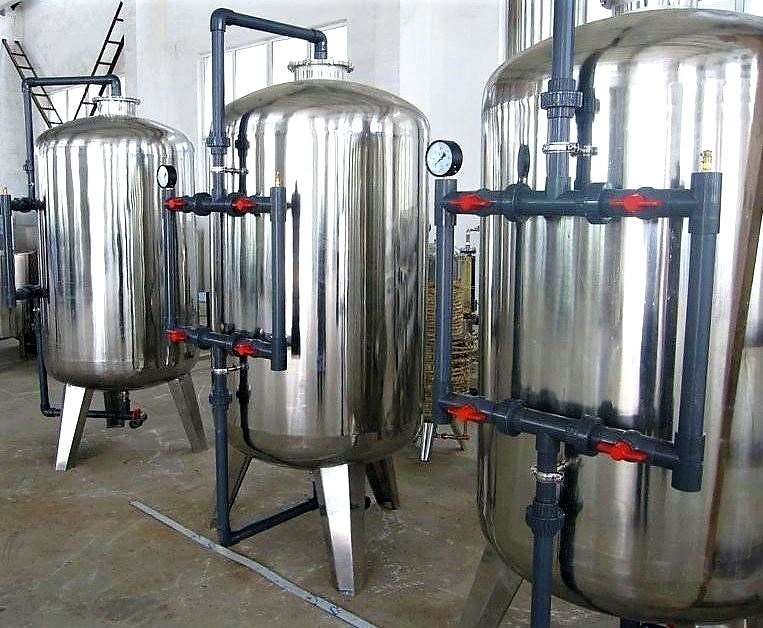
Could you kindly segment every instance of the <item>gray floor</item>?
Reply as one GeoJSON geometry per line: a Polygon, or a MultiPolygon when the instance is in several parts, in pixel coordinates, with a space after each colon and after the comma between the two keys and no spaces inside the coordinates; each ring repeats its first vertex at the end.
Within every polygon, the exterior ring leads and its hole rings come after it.
{"type": "MultiPolygon", "coordinates": [[[[256,574],[202,548],[134,509],[129,501],[141,501],[200,533],[212,537],[209,527],[213,484],[213,451],[191,455],[166,386],[133,394],[134,401],[149,413],[150,419],[141,430],[106,430],[101,422],[90,422],[84,435],[79,465],[69,472],[57,473],[52,469],[58,422],[40,417],[32,362],[19,363],[13,344],[0,344],[0,626],[243,626],[338,626],[342,624],[274,586],[256,574]]],[[[484,544],[474,506],[475,465],[473,444],[463,454],[450,442],[438,442],[432,465],[420,467],[413,446],[399,453],[397,460],[403,508],[388,513],[373,505],[366,515],[369,544],[369,579],[364,591],[351,600],[334,592],[317,513],[311,513],[239,545],[237,549],[309,590],[332,600],[379,626],[455,626],[484,544]]],[[[308,496],[311,484],[302,472],[257,463],[248,476],[236,512],[248,518],[268,514],[308,496]]],[[[617,622],[555,601],[554,626],[614,627],[617,622]]],[[[527,626],[528,589],[524,587],[503,625],[527,626]]],[[[194,377],[205,414],[208,374],[200,364],[194,377]]],[[[211,421],[205,417],[206,428],[211,435],[211,421]]]]}

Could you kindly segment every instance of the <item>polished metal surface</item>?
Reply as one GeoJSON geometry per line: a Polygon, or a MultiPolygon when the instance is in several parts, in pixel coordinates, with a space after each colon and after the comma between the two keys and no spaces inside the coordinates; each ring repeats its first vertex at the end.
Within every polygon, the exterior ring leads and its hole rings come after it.
{"type": "Polygon", "coordinates": [[[508,567],[489,542],[485,547],[469,594],[465,603],[459,623],[459,628],[497,628],[501,623],[523,581],[523,579],[508,567]]]}
{"type": "Polygon", "coordinates": [[[353,463],[321,468],[315,472],[316,486],[325,538],[330,549],[332,573],[336,587],[339,591],[348,595],[355,595],[362,586],[366,578],[367,566],[365,534],[365,464],[353,463]]]}
{"type": "MultiPolygon", "coordinates": [[[[64,382],[87,388],[121,390],[139,388],[177,378],[189,371],[195,360],[193,345],[170,345],[164,336],[165,264],[161,235],[164,196],[193,193],[193,150],[191,142],[177,131],[134,116],[135,101],[127,99],[107,99],[100,102],[97,115],[58,126],[43,133],[36,143],[41,195],[47,205],[41,224],[43,247],[41,274],[50,296],[43,303],[45,358],[50,375],[64,382]],[[172,164],[178,169],[178,186],[170,192],[159,189],[155,173],[160,164],[172,164]]],[[[184,215],[178,218],[179,286],[175,296],[180,323],[195,323],[196,287],[191,279],[195,220],[184,215]]]]}
{"type": "Polygon", "coordinates": [[[207,447],[207,443],[201,416],[198,400],[190,373],[169,381],[168,385],[180,417],[193,453],[204,451],[207,447]]]}
{"type": "MultiPolygon", "coordinates": [[[[349,82],[317,78],[270,87],[233,102],[226,110],[227,129],[233,143],[227,166],[247,171],[246,176],[229,175],[228,190],[268,195],[278,173],[292,202],[287,219],[287,332],[291,339],[287,372],[272,372],[266,360],[249,361],[252,406],[243,418],[230,414],[231,444],[257,457],[293,466],[308,468],[382,459],[411,440],[419,427],[422,397],[426,225],[427,221],[426,184],[423,158],[429,129],[422,114],[403,100],[376,89],[349,82]]],[[[214,304],[216,319],[252,331],[271,329],[270,220],[265,216],[223,217],[222,246],[214,245],[222,298],[214,304]]],[[[319,64],[313,63],[303,67],[315,76],[319,64]]],[[[343,67],[329,64],[332,75],[343,67]]]]}
{"type": "MultiPolygon", "coordinates": [[[[672,490],[669,471],[614,462],[605,457],[575,459],[566,472],[561,501],[566,514],[555,565],[555,593],[573,602],[620,616],[664,622],[713,623],[756,615],[763,611],[763,465],[761,432],[763,393],[763,312],[760,232],[763,87],[763,20],[747,16],[692,9],[664,10],[617,17],[581,26],[576,31],[577,69],[583,94],[599,99],[591,130],[598,155],[590,159],[592,180],[619,186],[686,187],[703,151],[712,151],[716,169],[723,172],[722,225],[718,243],[706,420],[707,448],[703,491],[693,495],[672,490]]],[[[624,220],[597,226],[580,219],[532,219],[513,225],[499,217],[482,221],[481,390],[493,400],[520,395],[530,406],[577,416],[596,413],[610,425],[635,428],[670,440],[674,434],[679,396],[689,237],[685,225],[665,220],[624,220]]],[[[524,142],[533,156],[529,185],[544,187],[546,122],[538,103],[547,80],[551,49],[547,41],[513,58],[489,79],[484,102],[484,184],[499,189],[517,180],[517,151],[524,142]]],[[[535,461],[534,439],[501,437],[482,426],[479,447],[479,506],[486,534],[510,567],[526,578],[530,576],[532,540],[523,516],[535,490],[529,469],[535,461]]],[[[573,178],[585,177],[584,159],[572,160],[573,178]]]]}
{"type": "Polygon", "coordinates": [[[66,385],[64,389],[64,396],[60,427],[60,431],[55,463],[55,470],[60,471],[66,471],[76,464],[78,452],[93,394],[91,389],[70,385],[66,385]]]}

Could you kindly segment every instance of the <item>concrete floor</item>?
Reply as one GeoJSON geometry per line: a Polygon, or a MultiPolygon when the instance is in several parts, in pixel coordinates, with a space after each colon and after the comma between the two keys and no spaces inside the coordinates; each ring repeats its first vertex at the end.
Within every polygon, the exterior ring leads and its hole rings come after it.
{"type": "MultiPolygon", "coordinates": [[[[88,423],[77,468],[61,474],[52,470],[58,423],[38,415],[36,382],[32,362],[19,362],[13,343],[1,343],[0,356],[0,626],[178,626],[310,626],[314,628],[345,625],[269,583],[260,576],[201,547],[130,506],[131,499],[141,501],[203,535],[215,538],[209,527],[214,479],[213,450],[191,455],[167,387],[135,392],[132,399],[149,413],[149,420],[141,430],[106,430],[101,422],[88,423]]],[[[452,442],[439,442],[431,466],[420,466],[413,446],[398,453],[397,461],[403,508],[394,512],[382,511],[375,503],[366,514],[370,569],[365,589],[352,599],[334,592],[318,514],[311,513],[243,543],[235,548],[312,592],[336,602],[374,624],[385,626],[455,627],[484,545],[474,504],[476,467],[473,443],[461,454],[452,442]]],[[[307,496],[311,489],[305,473],[259,463],[251,470],[234,511],[247,519],[270,514],[307,496]]],[[[554,626],[615,627],[616,621],[554,601],[554,626]]],[[[528,626],[528,588],[524,586],[503,625],[528,626]]],[[[207,415],[208,372],[201,363],[193,374],[203,410],[207,415]]],[[[210,417],[204,416],[208,437],[212,432],[210,417]]]]}

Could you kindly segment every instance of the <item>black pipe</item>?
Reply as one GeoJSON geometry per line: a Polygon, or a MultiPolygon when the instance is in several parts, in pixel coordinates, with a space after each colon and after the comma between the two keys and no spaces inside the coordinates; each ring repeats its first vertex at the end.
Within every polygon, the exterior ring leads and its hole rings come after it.
{"type": "Polygon", "coordinates": [[[15,308],[16,304],[15,266],[13,236],[12,214],[11,205],[11,197],[7,194],[0,194],[0,228],[2,228],[2,237],[0,240],[0,244],[3,248],[2,256],[3,274],[3,289],[0,295],[0,306],[3,308],[15,308]]]}
{"type": "MultiPolygon", "coordinates": [[[[548,142],[550,146],[569,143],[571,120],[582,101],[582,95],[576,91],[576,83],[573,77],[575,12],[575,0],[555,0],[552,49],[552,69],[547,92],[542,95],[541,106],[548,112],[548,142]]],[[[570,189],[569,162],[569,153],[565,150],[552,150],[547,155],[547,170],[546,193],[550,198],[556,198],[562,193],[570,189]]]]}
{"type": "Polygon", "coordinates": [[[271,371],[284,371],[287,367],[287,359],[285,287],[285,242],[286,220],[286,192],[285,187],[271,187],[271,226],[272,246],[271,293],[272,305],[271,371]]]}
{"type": "Polygon", "coordinates": [[[212,128],[207,143],[212,155],[212,195],[214,199],[221,199],[225,194],[224,169],[224,159],[231,140],[225,135],[224,118],[225,79],[224,72],[225,34],[227,26],[235,26],[304,40],[315,44],[314,55],[316,59],[327,59],[327,42],[325,34],[318,30],[304,28],[239,13],[223,8],[218,8],[212,13],[210,23],[212,46],[212,128]]]}
{"type": "Polygon", "coordinates": [[[604,223],[620,218],[637,218],[648,220],[664,217],[676,218],[691,217],[697,211],[698,203],[691,191],[683,189],[656,189],[647,187],[636,189],[605,189],[598,185],[592,185],[583,190],[566,191],[556,198],[549,197],[545,192],[533,190],[525,184],[512,184],[504,190],[496,191],[489,190],[463,191],[449,194],[441,203],[446,210],[451,213],[480,216],[501,215],[509,220],[516,220],[526,217],[541,216],[552,218],[567,216],[585,218],[593,223],[604,223]]]}
{"type": "Polygon", "coordinates": [[[22,80],[22,91],[25,121],[26,161],[24,166],[27,176],[28,198],[32,201],[37,200],[34,156],[34,136],[32,110],[32,91],[34,87],[43,86],[63,86],[86,85],[111,85],[111,95],[117,97],[121,96],[121,82],[117,76],[109,74],[102,76],[72,76],[50,77],[30,77],[22,80]]]}
{"type": "Polygon", "coordinates": [[[558,468],[559,442],[545,434],[541,433],[536,436],[537,463],[536,474],[536,489],[534,501],[526,510],[526,522],[532,531],[534,540],[533,547],[533,574],[531,608],[531,628],[550,628],[551,607],[555,537],[561,529],[564,521],[564,513],[559,507],[559,490],[561,478],[558,468]]]}
{"type": "MultiPolygon", "coordinates": [[[[456,181],[452,179],[436,179],[435,184],[436,263],[435,281],[436,299],[435,324],[435,361],[434,366],[432,400],[444,399],[451,391],[452,301],[454,265],[453,259],[455,216],[442,207],[442,199],[448,194],[456,191],[456,181]]],[[[437,403],[433,403],[432,420],[436,425],[446,425],[450,423],[450,418],[446,411],[437,403]]]]}
{"type": "Polygon", "coordinates": [[[714,280],[717,235],[720,229],[721,174],[716,172],[702,172],[692,174],[692,191],[699,203],[698,212],[689,220],[689,231],[691,235],[686,319],[685,324],[683,364],[678,428],[675,439],[680,461],[673,474],[672,487],[689,493],[701,490],[705,439],[704,422],[714,280]]]}
{"type": "Polygon", "coordinates": [[[677,450],[673,443],[642,434],[634,430],[625,430],[607,426],[599,417],[587,417],[573,418],[524,407],[520,399],[510,399],[500,402],[492,402],[482,397],[461,395],[450,393],[437,404],[446,411],[454,411],[454,418],[459,419],[459,409],[473,408],[477,415],[464,419],[492,423],[500,433],[510,436],[517,436],[524,433],[536,435],[545,434],[572,447],[578,454],[595,455],[609,446],[627,442],[635,456],[644,455],[649,463],[668,469],[675,469],[679,463],[677,450]]]}
{"type": "Polygon", "coordinates": [[[231,545],[238,543],[255,535],[279,525],[306,513],[319,509],[318,497],[314,496],[294,506],[258,521],[257,521],[231,533],[231,545]]]}
{"type": "Polygon", "coordinates": [[[164,253],[166,305],[164,327],[165,331],[174,330],[177,324],[177,317],[176,313],[177,305],[176,301],[178,281],[177,272],[178,255],[177,240],[177,221],[173,211],[162,211],[162,218],[164,253]]]}
{"type": "Polygon", "coordinates": [[[230,522],[230,513],[228,503],[229,488],[228,483],[228,448],[227,413],[232,397],[228,390],[227,381],[227,359],[225,349],[215,345],[212,349],[212,388],[209,398],[214,421],[215,431],[216,494],[217,528],[218,539],[220,544],[227,547],[233,543],[230,522]]]}

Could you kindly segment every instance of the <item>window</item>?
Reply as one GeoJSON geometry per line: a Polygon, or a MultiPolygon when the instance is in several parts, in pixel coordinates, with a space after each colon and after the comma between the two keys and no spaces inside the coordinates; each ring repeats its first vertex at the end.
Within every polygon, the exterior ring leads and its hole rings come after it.
{"type": "MultiPolygon", "coordinates": [[[[312,57],[312,45],[304,41],[288,38],[275,38],[225,52],[225,104],[248,94],[268,86],[292,81],[292,73],[287,69],[290,62],[303,60],[312,57]]],[[[202,150],[211,126],[211,55],[205,55],[202,59],[202,83],[200,115],[199,139],[202,150]]],[[[327,37],[329,56],[334,59],[344,61],[348,60],[348,24],[341,24],[322,28],[327,37]]]]}
{"type": "MultiPolygon", "coordinates": [[[[85,86],[72,86],[54,91],[49,91],[51,100],[63,122],[67,122],[75,119],[75,115],[86,88],[85,86]]],[[[91,86],[89,90],[88,101],[98,96],[100,86],[91,86]]],[[[79,118],[87,117],[90,108],[85,105],[79,114],[79,118]]],[[[123,93],[125,89],[125,76],[119,76],[122,85],[123,93]]],[[[110,91],[107,89],[106,94],[110,91]]]]}

